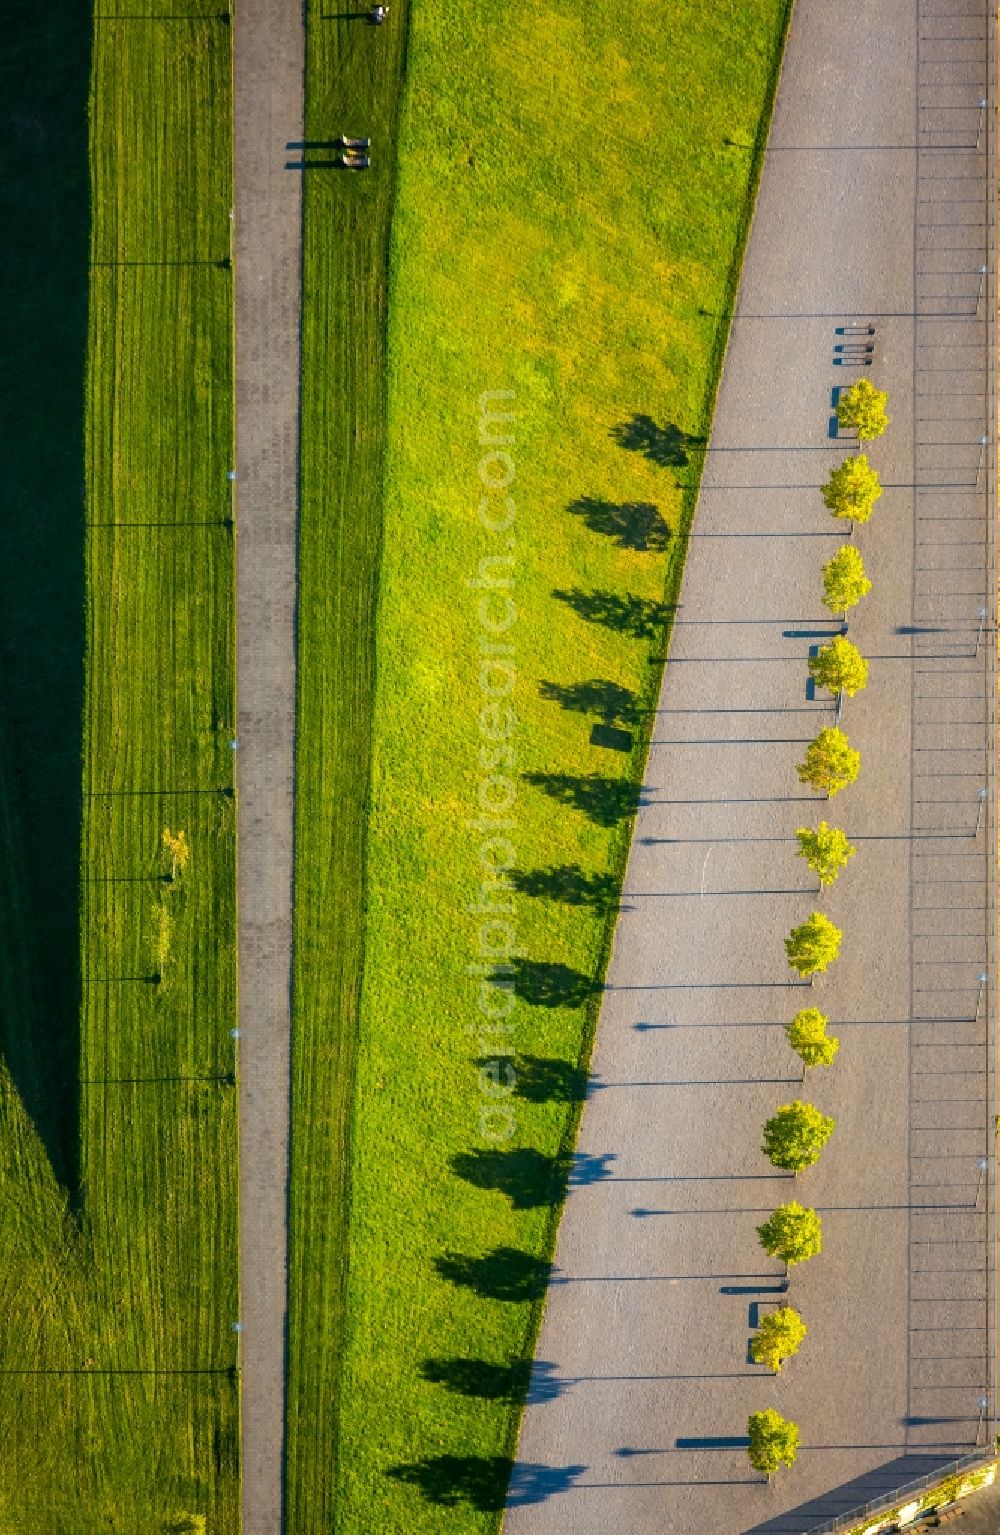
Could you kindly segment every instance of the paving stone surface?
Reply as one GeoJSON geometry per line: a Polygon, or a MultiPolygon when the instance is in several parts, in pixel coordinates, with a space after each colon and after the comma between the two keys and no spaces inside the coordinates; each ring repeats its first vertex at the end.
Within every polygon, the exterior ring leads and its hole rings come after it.
{"type": "Polygon", "coordinates": [[[995,1420],[993,956],[995,616],[992,147],[994,22],[984,0],[888,0],[880,7],[798,0],[636,827],[579,1145],[506,1515],[507,1535],[694,1535],[795,1535],[975,1447],[984,1395],[995,1420]],[[837,629],[821,604],[820,567],[847,538],[824,510],[818,487],[852,445],[830,435],[834,391],[864,375],[891,392],[892,429],[869,450],[887,488],[872,521],[856,533],[875,589],[850,619],[850,636],[872,663],[868,690],[845,703],[842,724],[864,757],[860,781],[829,805],[799,785],[793,766],[834,709],[807,684],[807,656],[837,629]],[[763,1120],[801,1093],[838,1119],[822,1161],[793,1183],[759,1152],[763,1120]],[[791,1196],[822,1211],[826,1250],[790,1279],[759,1250],[754,1227],[791,1196]],[[765,1488],[747,1468],[746,1416],[772,1404],[802,1427],[799,1464],[765,1488]],[[844,930],[842,958],[812,989],[790,982],[781,940],[817,906],[844,930]],[[748,1340],[760,1314],[789,1294],[811,1329],[800,1354],[776,1380],[748,1361],[748,1340]],[[823,898],[795,853],[794,829],[824,817],[845,828],[859,852],[823,898]],[[781,1028],[802,1005],[820,1006],[842,1043],[837,1063],[802,1086],[781,1028]]]}

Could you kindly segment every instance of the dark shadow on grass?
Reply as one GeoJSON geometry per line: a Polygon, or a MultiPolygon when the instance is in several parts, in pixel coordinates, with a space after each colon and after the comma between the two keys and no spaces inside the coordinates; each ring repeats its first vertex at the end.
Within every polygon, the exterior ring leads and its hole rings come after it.
{"type": "Polygon", "coordinates": [[[513,1466],[512,1460],[505,1456],[462,1456],[446,1454],[425,1457],[416,1462],[392,1467],[388,1474],[397,1481],[417,1488],[427,1501],[441,1507],[453,1508],[470,1507],[481,1512],[499,1512],[504,1508],[507,1488],[513,1466]]]}
{"type": "Polygon", "coordinates": [[[625,450],[640,453],[659,467],[684,468],[690,463],[690,451],[705,448],[705,439],[688,433],[672,422],[660,426],[647,414],[639,413],[612,428],[611,435],[614,441],[625,450]]]}
{"type": "Polygon", "coordinates": [[[531,1360],[519,1360],[511,1364],[497,1364],[481,1359],[428,1359],[420,1368],[425,1379],[435,1384],[439,1384],[456,1394],[488,1400],[513,1402],[522,1400],[526,1395],[531,1373],[531,1360]]]}
{"type": "Polygon", "coordinates": [[[539,772],[529,772],[524,775],[525,781],[540,789],[561,804],[566,805],[580,812],[597,825],[611,829],[621,821],[635,814],[640,804],[641,785],[625,779],[596,774],[585,775],[539,772]]]}
{"type": "Polygon", "coordinates": [[[557,1058],[528,1055],[518,1055],[514,1061],[516,1076],[515,1095],[530,1102],[539,1103],[550,1102],[568,1104],[582,1101],[587,1096],[588,1072],[576,1064],[557,1058]]]}
{"type": "Polygon", "coordinates": [[[562,1198],[568,1181],[569,1158],[548,1156],[531,1148],[515,1148],[508,1151],[480,1149],[456,1154],[452,1159],[452,1168],[456,1175],[479,1189],[504,1193],[515,1209],[524,1210],[557,1205],[562,1198]]]}
{"type": "Polygon", "coordinates": [[[556,599],[567,604],[584,620],[595,623],[640,640],[661,638],[676,608],[676,604],[630,595],[625,596],[603,591],[588,592],[576,587],[568,590],[557,589],[552,593],[556,599]]]}
{"type": "Polygon", "coordinates": [[[581,518],[592,531],[612,539],[621,548],[641,552],[661,552],[668,549],[671,541],[671,530],[654,504],[646,502],[632,502],[616,503],[600,498],[584,497],[570,504],[568,512],[581,518]]]}
{"type": "Polygon", "coordinates": [[[581,1186],[600,1181],[610,1176],[614,1154],[562,1153],[549,1155],[528,1147],[506,1150],[482,1149],[455,1154],[451,1162],[452,1169],[457,1176],[476,1187],[505,1194],[515,1209],[525,1210],[559,1205],[568,1186],[581,1186]]]}
{"type": "Polygon", "coordinates": [[[607,725],[635,725],[640,721],[639,696],[630,689],[608,680],[592,679],[570,684],[560,684],[544,680],[539,683],[539,693],[544,700],[558,703],[565,710],[595,716],[607,725]]]}
{"type": "Polygon", "coordinates": [[[542,1360],[520,1359],[508,1364],[498,1364],[480,1359],[429,1359],[420,1367],[424,1378],[457,1394],[486,1400],[537,1403],[554,1400],[572,1383],[564,1377],[560,1377],[553,1362],[542,1360]]]}
{"type": "Polygon", "coordinates": [[[0,431],[4,451],[3,548],[0,564],[0,721],[5,757],[5,834],[0,837],[0,883],[4,888],[0,942],[0,1045],[14,1084],[46,1147],[57,1177],[74,1192],[78,1186],[80,961],[79,938],[82,683],[84,628],[84,378],[87,326],[89,235],[88,95],[91,47],[91,9],[75,0],[3,0],[4,59],[0,68],[0,222],[7,235],[0,245],[0,431]]]}
{"type": "Polygon", "coordinates": [[[517,997],[529,1005],[546,1007],[579,1006],[601,989],[600,984],[583,972],[559,962],[537,961],[521,958],[511,961],[510,966],[498,967],[490,977],[500,989],[513,989],[517,997]]]}
{"type": "Polygon", "coordinates": [[[630,754],[634,743],[632,732],[600,723],[595,723],[592,728],[590,736],[590,745],[606,750],[611,750],[624,754],[630,754]]]}
{"type": "Polygon", "coordinates": [[[555,1102],[566,1104],[580,1102],[586,1097],[589,1077],[587,1071],[575,1064],[558,1058],[528,1055],[480,1057],[475,1064],[482,1069],[494,1068],[501,1062],[509,1069],[508,1079],[515,1095],[527,1101],[538,1103],[555,1102]]]}
{"type": "Polygon", "coordinates": [[[501,1512],[505,1507],[539,1503],[551,1496],[569,1489],[586,1468],[582,1465],[555,1467],[534,1463],[517,1463],[504,1456],[461,1456],[445,1454],[390,1468],[389,1475],[398,1481],[416,1487],[430,1503],[447,1508],[469,1507],[481,1512],[501,1512]]]}
{"type": "Polygon", "coordinates": [[[517,891],[529,896],[575,906],[588,906],[601,911],[611,911],[619,905],[619,885],[613,873],[586,872],[578,865],[555,865],[548,868],[523,871],[510,871],[510,882],[517,891]]]}
{"type": "Polygon", "coordinates": [[[507,1246],[500,1246],[479,1257],[449,1252],[435,1260],[435,1268],[441,1278],[456,1285],[471,1289],[484,1298],[517,1303],[536,1301],[545,1294],[551,1269],[549,1263],[529,1253],[507,1246]]]}

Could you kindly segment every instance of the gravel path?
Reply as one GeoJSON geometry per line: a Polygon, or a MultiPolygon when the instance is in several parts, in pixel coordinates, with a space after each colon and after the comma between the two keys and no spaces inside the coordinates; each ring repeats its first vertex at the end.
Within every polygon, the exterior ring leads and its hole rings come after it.
{"type": "Polygon", "coordinates": [[[235,116],[235,209],[238,597],[239,970],[241,1158],[242,1413],[244,1535],[278,1535],[282,1526],[289,1072],[297,484],[298,468],[301,175],[285,169],[286,145],[302,138],[304,37],[301,5],[287,0],[242,0],[234,18],[235,116]]]}
{"type": "Polygon", "coordinates": [[[981,608],[995,609],[992,447],[979,447],[994,418],[991,342],[993,236],[989,166],[992,24],[985,0],[890,0],[878,7],[798,0],[639,814],[581,1135],[509,1502],[507,1535],[795,1533],[868,1497],[884,1475],[902,1481],[973,1446],[985,1392],[994,1415],[993,1161],[980,1184],[979,1160],[993,1154],[992,983],[993,878],[994,643],[976,643],[981,608]],[[824,510],[817,488],[846,450],[830,437],[832,390],[866,372],[891,394],[892,429],[870,452],[888,489],[858,542],[875,584],[850,629],[872,666],[869,689],[845,706],[843,725],[864,756],[860,781],[829,806],[799,786],[793,767],[833,709],[807,689],[807,655],[836,628],[820,604],[820,567],[845,540],[824,510]],[[821,1163],[793,1184],[759,1154],[762,1121],[802,1090],[781,1029],[800,1006],[827,1011],[842,1053],[804,1092],[839,1123],[821,1163]],[[777,1381],[747,1361],[756,1317],[784,1293],[782,1270],[758,1249],[754,1227],[790,1196],[822,1210],[825,1253],[793,1274],[790,1294],[811,1329],[800,1355],[777,1381]],[[743,1440],[748,1412],[771,1404],[802,1425],[799,1465],[765,1489],[748,1470],[743,1440]],[[781,939],[818,904],[844,931],[843,958],[812,990],[789,983],[781,939]],[[848,831],[859,854],[822,900],[794,850],[794,828],[825,816],[848,831]],[[991,794],[977,830],[978,790],[991,794]]]}

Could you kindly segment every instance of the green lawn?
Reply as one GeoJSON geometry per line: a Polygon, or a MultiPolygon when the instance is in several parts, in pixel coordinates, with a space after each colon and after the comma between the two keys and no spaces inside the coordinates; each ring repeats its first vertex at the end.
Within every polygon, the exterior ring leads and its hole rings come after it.
{"type": "Polygon", "coordinates": [[[225,471],[231,462],[230,33],[214,5],[183,17],[154,20],[140,0],[118,0],[93,18],[68,0],[42,7],[4,0],[6,93],[18,141],[0,159],[0,202],[15,214],[3,259],[9,300],[1,394],[10,472],[4,531],[18,558],[3,562],[0,640],[0,837],[5,1070],[0,1081],[0,1239],[5,1255],[0,1529],[42,1535],[181,1530],[183,1514],[206,1514],[211,1535],[234,1535],[239,1523],[238,1414],[232,1320],[238,1316],[236,1100],[229,1029],[235,1021],[235,849],[230,738],[233,732],[233,542],[225,471]],[[164,826],[187,833],[191,864],[174,882],[161,841],[164,826]]]}
{"type": "Polygon", "coordinates": [[[407,6],[393,6],[393,25],[378,30],[348,16],[332,19],[311,7],[307,31],[306,139],[316,143],[344,134],[371,137],[373,165],[363,175],[330,169],[330,151],[306,151],[305,191],[299,579],[293,1072],[290,1212],[287,1455],[287,1515],[290,1532],[333,1530],[341,1304],[344,1272],[346,1179],[345,1130],[351,1100],[358,989],[361,975],[364,865],[384,460],[388,241],[395,172],[396,118],[407,6]]]}
{"type": "Polygon", "coordinates": [[[669,13],[573,0],[483,10],[464,0],[435,6],[412,0],[389,276],[387,413],[367,368],[379,366],[384,304],[379,248],[388,208],[390,91],[402,13],[378,33],[309,16],[309,137],[376,124],[372,177],[307,178],[296,972],[289,1500],[296,1532],[492,1531],[498,1524],[573,1136],[646,740],[669,630],[787,10],[785,0],[717,8],[680,0],[669,13]],[[480,394],[509,389],[514,420],[480,436],[480,394]],[[511,645],[513,674],[479,672],[487,644],[511,645]],[[510,850],[476,824],[484,802],[501,807],[510,850]],[[483,884],[482,860],[514,857],[508,887],[483,884]],[[507,1035],[485,1029],[479,1001],[499,1012],[514,999],[507,1035]],[[480,717],[486,683],[515,710],[480,717]],[[511,1108],[511,1123],[480,1118],[490,1101],[511,1108]],[[376,582],[374,717],[368,734],[376,582]],[[339,1256],[346,1195],[346,1262],[339,1256]],[[364,933],[353,915],[364,891],[364,933]]]}

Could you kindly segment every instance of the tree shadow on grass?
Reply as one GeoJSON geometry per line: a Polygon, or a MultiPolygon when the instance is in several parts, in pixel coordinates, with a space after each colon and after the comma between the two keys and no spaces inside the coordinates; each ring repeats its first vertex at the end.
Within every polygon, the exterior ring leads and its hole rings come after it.
{"type": "Polygon", "coordinates": [[[556,599],[567,604],[584,620],[601,625],[639,640],[662,638],[677,605],[632,595],[623,595],[601,591],[587,592],[577,587],[567,590],[557,589],[552,593],[556,599]]]}
{"type": "Polygon", "coordinates": [[[0,718],[7,772],[4,812],[13,831],[0,840],[0,878],[18,923],[4,919],[0,936],[0,1046],[23,1104],[43,1140],[57,1177],[75,1193],[78,1187],[80,955],[79,923],[84,612],[84,393],[89,269],[90,187],[87,116],[91,47],[91,9],[77,0],[6,0],[3,11],[5,47],[0,70],[0,220],[8,235],[0,244],[0,426],[4,455],[3,553],[0,559],[0,718]]]}
{"type": "MultiPolygon", "coordinates": [[[[555,1102],[568,1104],[582,1101],[586,1096],[589,1079],[588,1072],[574,1063],[559,1058],[519,1054],[499,1057],[511,1063],[514,1095],[527,1101],[538,1103],[555,1102]]],[[[482,1068],[493,1067],[497,1062],[498,1056],[486,1056],[477,1060],[476,1065],[482,1068]]]]}
{"type": "Polygon", "coordinates": [[[456,1285],[471,1289],[484,1298],[515,1303],[536,1301],[544,1295],[549,1281],[550,1263],[533,1255],[510,1246],[498,1246],[488,1253],[478,1257],[450,1252],[435,1259],[435,1268],[441,1278],[456,1285]]]}
{"type": "Polygon", "coordinates": [[[429,1359],[420,1367],[424,1378],[457,1394],[489,1400],[519,1402],[528,1398],[533,1402],[554,1401],[570,1383],[558,1375],[554,1364],[545,1360],[520,1359],[508,1364],[497,1364],[481,1359],[450,1359],[429,1359]]]}
{"type": "Polygon", "coordinates": [[[589,1075],[587,1071],[576,1064],[558,1058],[519,1054],[515,1059],[516,1082],[515,1095],[527,1101],[537,1103],[554,1102],[568,1104],[580,1102],[586,1097],[589,1075]]]}
{"type": "Polygon", "coordinates": [[[550,1007],[576,1007],[601,990],[600,984],[585,973],[560,962],[535,961],[523,958],[512,960],[509,967],[499,968],[492,973],[491,980],[501,989],[512,989],[517,997],[528,1005],[550,1007]]]}
{"type": "Polygon", "coordinates": [[[513,1208],[523,1210],[559,1205],[568,1187],[584,1186],[608,1178],[614,1154],[567,1153],[547,1154],[528,1147],[505,1150],[478,1148],[470,1152],[456,1153],[451,1162],[453,1172],[465,1181],[481,1189],[500,1192],[510,1199],[513,1208]]]}
{"type": "Polygon", "coordinates": [[[507,1456],[459,1456],[447,1455],[427,1456],[413,1463],[392,1467],[388,1474],[402,1483],[416,1487],[428,1501],[442,1507],[455,1508],[466,1506],[481,1512],[501,1512],[504,1507],[538,1503],[557,1493],[568,1490],[586,1469],[583,1465],[552,1467],[535,1463],[515,1463],[507,1456]]]}
{"type": "Polygon", "coordinates": [[[642,552],[662,552],[669,548],[672,535],[669,527],[654,504],[645,502],[616,503],[599,498],[585,497],[570,504],[568,512],[581,518],[591,530],[614,540],[620,548],[642,552]]]}
{"type": "Polygon", "coordinates": [[[689,434],[674,423],[659,426],[648,414],[636,413],[629,420],[612,427],[610,436],[624,450],[640,453],[659,467],[684,468],[690,461],[690,451],[705,448],[705,438],[689,434]]]}
{"type": "Polygon", "coordinates": [[[425,1457],[416,1462],[392,1467],[388,1474],[399,1482],[417,1488],[428,1502],[447,1508],[470,1507],[481,1512],[498,1512],[504,1509],[513,1462],[508,1456],[462,1456],[445,1454],[425,1457]]]}
{"type": "Polygon", "coordinates": [[[519,892],[528,896],[556,901],[566,905],[591,907],[599,911],[611,911],[620,904],[619,883],[613,874],[600,872],[586,872],[578,865],[555,865],[548,868],[525,871],[511,871],[509,878],[512,885],[519,892]]]}
{"type": "Polygon", "coordinates": [[[640,803],[641,785],[628,780],[596,774],[585,775],[539,772],[529,772],[524,775],[525,781],[540,789],[558,802],[579,811],[595,824],[609,829],[636,813],[640,803]]]}
{"type": "Polygon", "coordinates": [[[558,703],[565,710],[596,716],[607,725],[636,725],[640,720],[639,699],[635,692],[612,681],[593,679],[569,684],[561,684],[544,680],[539,683],[539,693],[544,700],[558,703]]]}
{"type": "Polygon", "coordinates": [[[509,1199],[514,1209],[525,1210],[557,1205],[563,1197],[568,1183],[570,1160],[568,1156],[550,1156],[531,1148],[518,1148],[503,1150],[477,1148],[473,1151],[458,1153],[452,1158],[452,1168],[456,1175],[478,1188],[502,1193],[509,1199]]]}

